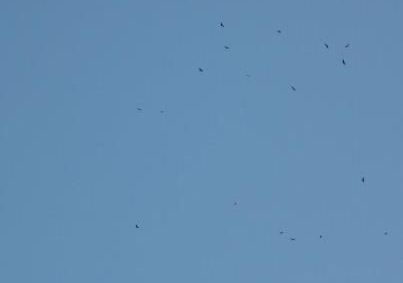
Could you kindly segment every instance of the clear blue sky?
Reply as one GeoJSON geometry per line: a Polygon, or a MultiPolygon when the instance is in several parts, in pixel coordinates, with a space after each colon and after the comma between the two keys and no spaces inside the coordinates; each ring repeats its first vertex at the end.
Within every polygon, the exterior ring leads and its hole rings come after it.
{"type": "Polygon", "coordinates": [[[290,1],[122,1],[32,1],[2,0],[0,11],[0,282],[76,283],[131,282],[145,283],[164,282],[221,282],[398,283],[403,282],[403,91],[403,2],[398,0],[290,1]]]}

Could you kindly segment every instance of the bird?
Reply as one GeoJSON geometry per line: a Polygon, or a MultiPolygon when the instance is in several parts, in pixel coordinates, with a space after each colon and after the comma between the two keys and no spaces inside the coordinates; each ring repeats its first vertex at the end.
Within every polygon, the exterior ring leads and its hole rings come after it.
{"type": "Polygon", "coordinates": [[[319,238],[322,239],[323,237],[323,235],[320,235],[319,238]]]}
{"type": "Polygon", "coordinates": [[[137,229],[139,229],[140,228],[138,224],[136,224],[135,227],[137,229]]]}
{"type": "Polygon", "coordinates": [[[384,235],[387,236],[388,234],[387,230],[386,232],[385,230],[384,235]]]}
{"type": "Polygon", "coordinates": [[[362,183],[366,182],[365,181],[365,177],[362,177],[361,180],[362,183]]]}
{"type": "Polygon", "coordinates": [[[135,108],[139,111],[142,111],[143,109],[139,107],[135,108]]]}
{"type": "Polygon", "coordinates": [[[161,115],[162,114],[166,112],[164,110],[160,110],[161,115]]]}
{"type": "Polygon", "coordinates": [[[238,202],[236,201],[235,200],[233,204],[234,206],[238,205],[238,202]]]}
{"type": "Polygon", "coordinates": [[[249,74],[245,74],[246,77],[250,78],[252,76],[249,74]]]}
{"type": "Polygon", "coordinates": [[[204,70],[203,69],[199,67],[199,69],[198,67],[199,72],[204,72],[204,70]]]}
{"type": "Polygon", "coordinates": [[[295,241],[297,239],[295,238],[290,238],[290,241],[295,241]]]}
{"type": "Polygon", "coordinates": [[[348,48],[350,45],[350,43],[348,43],[343,47],[348,48]]]}
{"type": "Polygon", "coordinates": [[[343,58],[342,61],[343,65],[346,65],[346,62],[343,58]]]}
{"type": "Polygon", "coordinates": [[[329,46],[325,41],[324,45],[328,50],[329,46]]]}
{"type": "Polygon", "coordinates": [[[291,89],[294,91],[296,91],[296,88],[292,85],[290,85],[291,89]]]}
{"type": "Polygon", "coordinates": [[[230,47],[226,45],[223,47],[227,50],[231,48],[230,47]]]}
{"type": "Polygon", "coordinates": [[[281,236],[282,235],[284,234],[284,231],[281,231],[279,232],[281,236]]]}
{"type": "Polygon", "coordinates": [[[283,32],[279,29],[278,31],[277,29],[277,33],[280,34],[283,32]]]}
{"type": "Polygon", "coordinates": [[[224,27],[224,25],[222,21],[220,24],[221,27],[224,27]]]}

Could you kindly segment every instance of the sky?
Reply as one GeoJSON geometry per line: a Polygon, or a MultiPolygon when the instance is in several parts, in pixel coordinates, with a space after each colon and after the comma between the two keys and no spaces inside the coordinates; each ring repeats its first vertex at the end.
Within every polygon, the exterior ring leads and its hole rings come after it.
{"type": "Polygon", "coordinates": [[[403,2],[398,0],[216,1],[175,0],[171,1],[120,0],[112,1],[77,0],[65,1],[34,1],[2,0],[0,12],[0,265],[0,282],[16,283],[23,282],[135,282],[142,283],[165,282],[257,282],[401,283],[403,279],[403,110],[402,82],[403,76],[403,2]]]}

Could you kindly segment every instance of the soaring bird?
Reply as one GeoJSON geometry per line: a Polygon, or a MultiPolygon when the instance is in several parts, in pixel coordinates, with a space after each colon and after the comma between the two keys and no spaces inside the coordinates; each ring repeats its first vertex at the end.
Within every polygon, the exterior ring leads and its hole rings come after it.
{"type": "Polygon", "coordinates": [[[365,181],[365,177],[362,177],[361,180],[362,183],[366,182],[365,181]]]}
{"type": "Polygon", "coordinates": [[[342,61],[343,65],[346,65],[346,62],[343,58],[342,61]]]}
{"type": "Polygon", "coordinates": [[[221,27],[224,27],[224,25],[222,21],[220,24],[221,27]]]}
{"type": "Polygon", "coordinates": [[[329,46],[325,41],[324,45],[328,50],[329,46]]]}
{"type": "Polygon", "coordinates": [[[290,238],[290,241],[295,241],[297,239],[295,238],[290,238]]]}
{"type": "Polygon", "coordinates": [[[296,91],[296,88],[292,85],[290,85],[291,89],[294,91],[296,91]]]}
{"type": "Polygon", "coordinates": [[[140,228],[138,224],[135,225],[136,229],[139,229],[140,228]]]}
{"type": "Polygon", "coordinates": [[[319,238],[322,239],[323,237],[323,235],[320,235],[319,238]]]}
{"type": "Polygon", "coordinates": [[[343,47],[348,48],[350,45],[350,43],[348,43],[343,47]]]}
{"type": "Polygon", "coordinates": [[[387,230],[386,232],[385,230],[384,235],[387,236],[388,234],[387,230]]]}
{"type": "Polygon", "coordinates": [[[230,47],[226,45],[223,47],[227,50],[231,48],[230,47]]]}
{"type": "Polygon", "coordinates": [[[135,108],[139,111],[142,111],[143,109],[139,107],[135,108]]]}
{"type": "Polygon", "coordinates": [[[280,34],[283,32],[279,29],[278,31],[277,29],[277,33],[280,34]]]}
{"type": "Polygon", "coordinates": [[[199,69],[198,67],[199,72],[204,72],[204,70],[203,69],[199,67],[199,69]]]}
{"type": "Polygon", "coordinates": [[[284,234],[284,231],[281,231],[279,232],[281,236],[282,235],[284,234]]]}

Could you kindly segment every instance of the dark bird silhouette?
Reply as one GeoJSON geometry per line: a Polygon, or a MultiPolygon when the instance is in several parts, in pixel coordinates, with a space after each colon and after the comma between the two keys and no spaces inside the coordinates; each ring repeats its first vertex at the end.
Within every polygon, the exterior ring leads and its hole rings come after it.
{"type": "Polygon", "coordinates": [[[160,110],[161,115],[162,114],[166,112],[164,110],[160,110]]]}
{"type": "Polygon", "coordinates": [[[233,204],[234,206],[238,205],[238,202],[236,200],[233,204]]]}
{"type": "Polygon", "coordinates": [[[140,228],[138,224],[135,225],[136,229],[139,229],[140,228]]]}
{"type": "Polygon", "coordinates": [[[277,29],[277,33],[280,34],[283,32],[279,29],[278,31],[277,29]]]}
{"type": "Polygon", "coordinates": [[[296,238],[290,238],[290,241],[296,241],[296,238]]]}
{"type": "Polygon", "coordinates": [[[329,46],[325,41],[324,45],[328,50],[329,46]]]}
{"type": "Polygon", "coordinates": [[[221,27],[224,27],[224,25],[222,21],[220,24],[221,27]]]}
{"type": "Polygon", "coordinates": [[[323,237],[323,235],[320,235],[319,238],[322,239],[323,237]]]}
{"type": "Polygon", "coordinates": [[[349,43],[344,46],[346,48],[348,48],[350,45],[350,43],[349,43]]]}
{"type": "Polygon", "coordinates": [[[296,91],[296,88],[292,85],[290,85],[291,89],[294,91],[296,91]]]}
{"type": "Polygon", "coordinates": [[[199,69],[198,67],[199,72],[204,72],[204,70],[203,69],[199,67],[199,69]]]}
{"type": "Polygon", "coordinates": [[[143,109],[139,107],[135,108],[139,111],[142,111],[143,109]]]}
{"type": "Polygon", "coordinates": [[[343,65],[346,65],[346,62],[343,58],[342,61],[343,65]]]}
{"type": "Polygon", "coordinates": [[[362,183],[366,182],[365,181],[365,177],[362,177],[361,180],[362,183]]]}
{"type": "Polygon", "coordinates": [[[231,49],[230,48],[230,47],[226,45],[223,47],[227,50],[231,49]]]}
{"type": "Polygon", "coordinates": [[[281,236],[282,235],[284,234],[284,231],[281,231],[279,232],[281,236]]]}
{"type": "Polygon", "coordinates": [[[252,76],[249,74],[244,75],[249,78],[252,76]]]}
{"type": "Polygon", "coordinates": [[[388,232],[385,231],[384,234],[386,237],[388,234],[388,232]]]}

